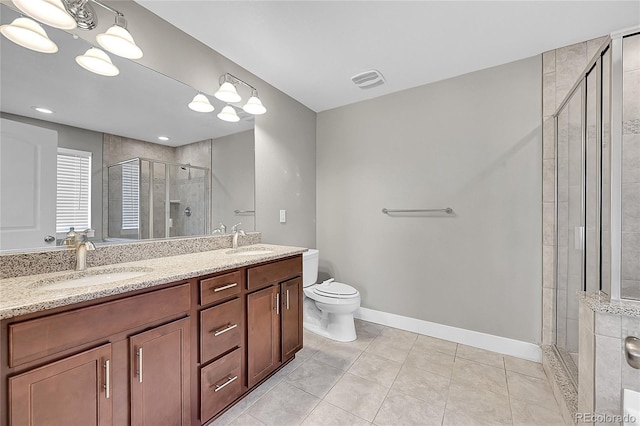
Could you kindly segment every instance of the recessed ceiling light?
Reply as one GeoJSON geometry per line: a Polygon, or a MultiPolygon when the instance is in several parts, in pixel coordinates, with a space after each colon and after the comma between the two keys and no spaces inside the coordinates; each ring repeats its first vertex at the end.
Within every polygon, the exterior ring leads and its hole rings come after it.
{"type": "Polygon", "coordinates": [[[170,139],[169,137],[165,136],[159,136],[158,139],[162,141],[169,141],[170,139]]]}
{"type": "Polygon", "coordinates": [[[52,114],[54,111],[50,109],[42,107],[32,106],[31,108],[41,113],[48,114],[52,114]]]}

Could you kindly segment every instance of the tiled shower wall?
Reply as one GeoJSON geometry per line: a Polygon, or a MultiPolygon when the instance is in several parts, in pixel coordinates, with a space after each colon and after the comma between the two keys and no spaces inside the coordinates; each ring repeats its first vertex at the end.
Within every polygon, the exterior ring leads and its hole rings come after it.
{"type": "MultiPolygon", "coordinates": [[[[543,53],[543,91],[542,96],[543,114],[543,198],[542,202],[543,214],[543,327],[542,344],[547,345],[555,343],[556,256],[555,205],[555,155],[556,145],[553,115],[585,68],[587,64],[607,37],[602,37],[543,53]]],[[[569,315],[568,321],[578,321],[578,313],[576,309],[575,315],[569,315]]]]}
{"type": "Polygon", "coordinates": [[[622,282],[621,297],[640,299],[640,154],[640,34],[623,39],[623,116],[622,167],[622,282]]]}

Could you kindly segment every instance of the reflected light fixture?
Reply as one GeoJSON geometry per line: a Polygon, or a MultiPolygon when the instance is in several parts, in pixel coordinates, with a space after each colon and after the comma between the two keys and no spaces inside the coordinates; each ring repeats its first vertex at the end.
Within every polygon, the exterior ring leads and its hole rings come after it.
{"type": "Polygon", "coordinates": [[[55,112],[52,110],[44,107],[32,106],[31,108],[41,113],[48,114],[52,114],[55,112]]]}
{"type": "Polygon", "coordinates": [[[231,106],[227,104],[217,116],[220,119],[224,121],[231,122],[238,122],[240,119],[236,113],[235,109],[231,106]]]}
{"type": "Polygon", "coordinates": [[[28,49],[43,53],[56,53],[59,49],[54,42],[50,40],[42,26],[32,19],[24,17],[18,17],[10,24],[0,26],[0,31],[6,38],[19,45],[28,49]]]}
{"type": "Polygon", "coordinates": [[[169,137],[165,136],[160,136],[157,138],[161,141],[169,141],[170,139],[169,137]]]}
{"type": "Polygon", "coordinates": [[[76,62],[85,69],[94,73],[105,76],[115,76],[119,74],[119,70],[111,61],[107,54],[98,48],[89,48],[85,54],[76,57],[76,62]]]}
{"type": "Polygon", "coordinates": [[[12,0],[14,5],[21,11],[39,21],[52,27],[67,30],[74,30],[77,26],[76,20],[67,11],[62,0],[12,0]]]}
{"type": "MultiPolygon", "coordinates": [[[[267,110],[259,99],[257,89],[244,81],[228,73],[226,73],[219,78],[220,87],[214,96],[219,99],[228,103],[239,102],[242,100],[236,89],[236,85],[243,85],[251,89],[251,96],[242,108],[246,112],[255,115],[265,114],[267,110]]],[[[221,120],[237,122],[239,119],[234,109],[228,105],[217,115],[221,120]]]]}
{"type": "Polygon", "coordinates": [[[266,109],[258,97],[257,90],[252,90],[252,95],[247,102],[243,107],[243,110],[248,113],[255,115],[260,115],[265,113],[266,109]]]}
{"type": "Polygon", "coordinates": [[[126,21],[122,15],[116,15],[116,19],[115,24],[108,29],[105,33],[98,34],[96,37],[98,44],[108,51],[119,56],[130,59],[138,59],[142,58],[143,54],[142,50],[136,45],[132,36],[126,28],[126,21]]]}
{"type": "Polygon", "coordinates": [[[214,111],[214,106],[210,102],[206,96],[200,93],[199,92],[187,106],[192,110],[198,112],[204,112],[206,113],[214,111]]]}

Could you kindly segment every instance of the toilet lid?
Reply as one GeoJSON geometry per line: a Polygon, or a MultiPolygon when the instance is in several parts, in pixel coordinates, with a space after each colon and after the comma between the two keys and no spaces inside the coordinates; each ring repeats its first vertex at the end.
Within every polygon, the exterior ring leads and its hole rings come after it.
{"type": "Polygon", "coordinates": [[[354,297],[358,294],[357,290],[349,285],[338,282],[332,281],[333,282],[324,283],[316,285],[314,289],[314,293],[324,296],[342,298],[354,297]]]}

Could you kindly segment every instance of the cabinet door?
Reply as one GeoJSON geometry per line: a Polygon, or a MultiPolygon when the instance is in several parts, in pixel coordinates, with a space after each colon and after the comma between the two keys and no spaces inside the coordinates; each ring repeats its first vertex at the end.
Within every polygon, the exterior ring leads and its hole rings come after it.
{"type": "Polygon", "coordinates": [[[75,355],[22,374],[9,378],[9,390],[10,424],[14,426],[31,425],[57,425],[61,426],[78,425],[112,425],[112,405],[110,380],[111,344],[106,345],[75,355]]]}
{"type": "Polygon", "coordinates": [[[298,277],[281,283],[281,306],[282,314],[281,318],[282,336],[282,360],[285,361],[292,357],[296,352],[302,348],[303,342],[302,311],[302,280],[298,277]]]}
{"type": "Polygon", "coordinates": [[[189,362],[190,358],[189,341],[190,319],[187,317],[131,337],[130,341],[131,387],[131,425],[190,425],[190,377],[189,362]]]}
{"type": "Polygon", "coordinates": [[[280,312],[279,301],[280,295],[279,286],[272,286],[253,293],[247,296],[247,359],[248,363],[247,368],[248,386],[251,387],[267,376],[280,365],[280,312]]]}

